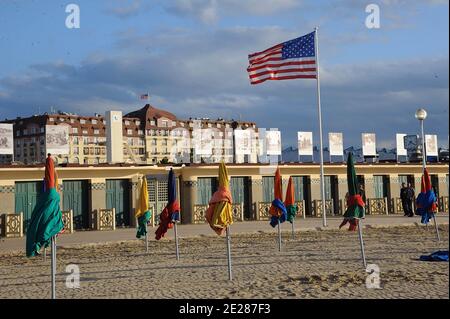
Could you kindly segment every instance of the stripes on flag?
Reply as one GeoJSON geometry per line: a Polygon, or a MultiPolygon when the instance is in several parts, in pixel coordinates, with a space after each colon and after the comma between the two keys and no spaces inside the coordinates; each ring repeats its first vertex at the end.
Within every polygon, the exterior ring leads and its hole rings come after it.
{"type": "Polygon", "coordinates": [[[251,84],[258,84],[268,80],[283,80],[301,78],[310,78],[315,79],[317,74],[314,42],[315,40],[315,32],[306,35],[274,46],[263,51],[254,53],[249,55],[249,65],[247,69],[251,84]]]}
{"type": "Polygon", "coordinates": [[[149,95],[148,94],[144,94],[140,96],[140,98],[141,100],[146,99],[150,98],[149,97],[149,95]]]}

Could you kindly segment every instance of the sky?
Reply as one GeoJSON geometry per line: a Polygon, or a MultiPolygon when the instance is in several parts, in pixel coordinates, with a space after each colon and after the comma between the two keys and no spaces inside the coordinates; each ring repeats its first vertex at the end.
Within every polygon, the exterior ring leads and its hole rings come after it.
{"type": "Polygon", "coordinates": [[[138,98],[148,92],[152,106],[170,111],[180,118],[201,117],[235,119],[255,122],[261,128],[277,128],[281,130],[283,147],[296,146],[297,131],[314,131],[314,144],[319,144],[316,81],[311,79],[300,79],[284,81],[267,81],[258,85],[250,85],[247,73],[248,55],[311,32],[315,26],[319,26],[320,70],[324,147],[328,145],[327,132],[344,132],[344,147],[361,145],[361,133],[377,133],[377,147],[395,147],[395,133],[419,134],[419,123],[414,117],[415,110],[423,106],[428,112],[425,128],[427,134],[437,134],[440,146],[448,147],[449,117],[449,0],[390,0],[372,1],[352,0],[318,1],[296,0],[82,0],[65,1],[54,0],[0,0],[0,119],[30,116],[54,109],[86,115],[119,109],[125,113],[142,107],[146,103],[138,98]],[[380,7],[380,28],[366,28],[366,6],[372,3],[380,7]],[[80,10],[80,28],[66,28],[67,4],[77,4],[80,10]]]}

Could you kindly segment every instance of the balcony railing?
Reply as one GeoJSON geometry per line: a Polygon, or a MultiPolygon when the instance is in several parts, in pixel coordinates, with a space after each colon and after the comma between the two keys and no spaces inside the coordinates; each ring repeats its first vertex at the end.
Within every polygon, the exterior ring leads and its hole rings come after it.
{"type": "Polygon", "coordinates": [[[0,236],[5,237],[23,237],[23,213],[21,212],[18,214],[2,214],[0,217],[0,236]]]}

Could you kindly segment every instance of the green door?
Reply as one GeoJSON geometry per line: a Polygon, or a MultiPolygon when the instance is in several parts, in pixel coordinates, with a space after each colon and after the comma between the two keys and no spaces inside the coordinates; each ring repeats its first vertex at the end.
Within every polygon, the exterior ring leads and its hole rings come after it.
{"type": "Polygon", "coordinates": [[[74,229],[88,229],[89,225],[88,200],[88,185],[87,181],[78,180],[76,181],[63,181],[63,210],[68,210],[72,209],[73,213],[73,217],[74,229]]]}
{"type": "Polygon", "coordinates": [[[129,180],[121,179],[117,180],[106,180],[106,208],[109,209],[115,208],[116,220],[116,226],[130,226],[130,185],[129,180]]]}
{"type": "Polygon", "coordinates": [[[251,192],[250,190],[251,184],[248,177],[231,177],[230,182],[230,191],[232,195],[233,203],[239,204],[243,204],[243,209],[244,219],[248,220],[252,219],[250,205],[250,200],[249,195],[251,192]]]}
{"type": "Polygon", "coordinates": [[[23,212],[24,223],[23,227],[25,232],[30,222],[31,216],[34,209],[36,205],[38,198],[43,192],[43,181],[34,181],[32,182],[17,182],[15,185],[15,212],[18,213],[23,212]]]}

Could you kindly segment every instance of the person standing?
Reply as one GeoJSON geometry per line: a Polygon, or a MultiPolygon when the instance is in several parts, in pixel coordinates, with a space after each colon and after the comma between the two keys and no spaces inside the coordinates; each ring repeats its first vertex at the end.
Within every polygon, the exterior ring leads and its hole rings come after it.
{"type": "Polygon", "coordinates": [[[407,192],[407,199],[408,211],[408,215],[409,217],[413,217],[414,216],[413,207],[413,202],[415,198],[415,191],[411,183],[408,183],[407,192]]]}
{"type": "Polygon", "coordinates": [[[410,211],[409,213],[408,196],[408,188],[405,183],[402,183],[401,186],[402,186],[400,190],[400,198],[402,203],[402,207],[404,212],[404,216],[405,216],[409,215],[410,211]]]}

